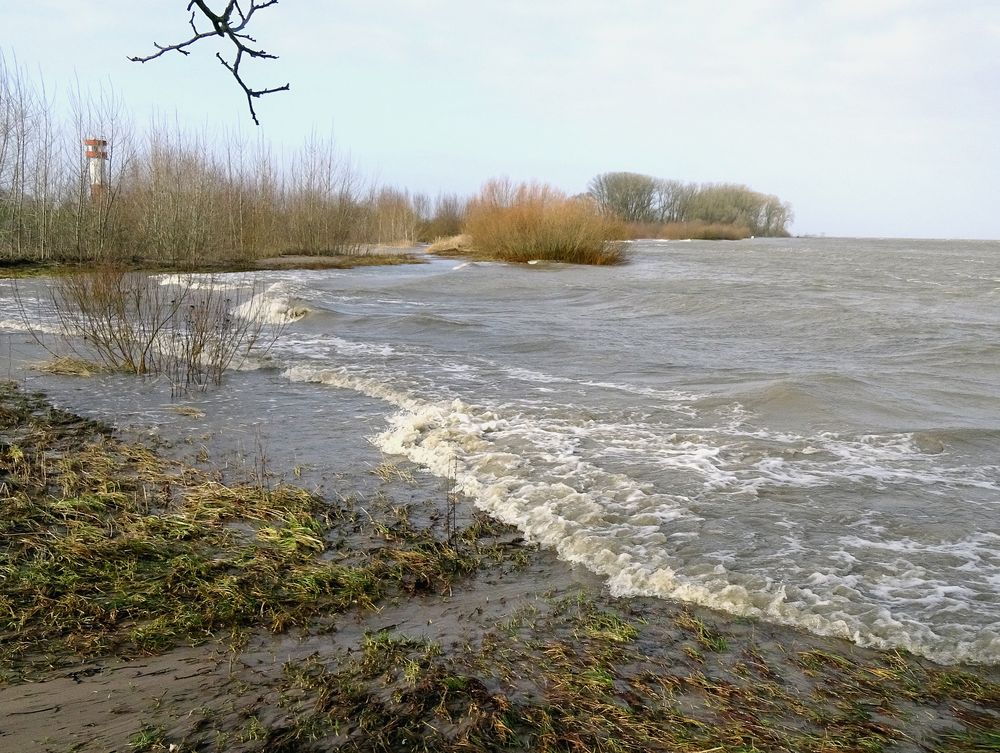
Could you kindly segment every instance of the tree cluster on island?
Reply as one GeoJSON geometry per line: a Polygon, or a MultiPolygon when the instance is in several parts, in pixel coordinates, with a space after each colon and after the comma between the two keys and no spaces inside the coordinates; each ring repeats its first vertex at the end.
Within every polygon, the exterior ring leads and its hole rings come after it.
{"type": "Polygon", "coordinates": [[[589,184],[587,193],[603,210],[648,235],[657,236],[661,230],[671,238],[670,227],[678,225],[729,228],[733,237],[761,236],[774,237],[788,236],[788,225],[792,219],[791,206],[776,196],[760,193],[740,184],[687,183],[630,172],[607,172],[594,177],[589,184]]]}

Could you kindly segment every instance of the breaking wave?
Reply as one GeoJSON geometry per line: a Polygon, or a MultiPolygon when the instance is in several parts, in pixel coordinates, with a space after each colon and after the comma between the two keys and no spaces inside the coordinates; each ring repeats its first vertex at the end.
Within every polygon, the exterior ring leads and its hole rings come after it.
{"type": "Polygon", "coordinates": [[[234,313],[242,318],[274,325],[288,324],[302,319],[311,313],[312,309],[303,301],[292,294],[287,283],[279,282],[271,285],[263,292],[257,294],[234,308],[234,313]]]}
{"type": "MultiPolygon", "coordinates": [[[[480,508],[523,531],[528,539],[555,550],[559,556],[604,576],[615,596],[643,595],[669,598],[803,628],[818,634],[848,639],[865,646],[905,649],[942,662],[1000,662],[1000,632],[966,627],[960,616],[974,606],[974,588],[966,593],[915,569],[916,565],[904,557],[876,575],[818,570],[793,573],[781,581],[760,572],[743,571],[736,562],[721,559],[681,560],[672,551],[711,523],[697,511],[696,496],[705,489],[756,495],[766,488],[818,486],[833,478],[881,483],[944,481],[953,484],[989,485],[989,480],[905,468],[919,450],[910,436],[769,438],[779,446],[748,466],[727,459],[726,432],[656,436],[650,428],[639,425],[586,425],[546,418],[512,406],[475,405],[460,399],[430,401],[397,389],[384,379],[347,367],[327,369],[295,365],[284,373],[289,380],[317,382],[383,399],[398,408],[374,442],[384,452],[401,455],[443,477],[453,476],[458,486],[480,508]],[[700,486],[668,492],[600,463],[604,455],[627,456],[642,450],[643,456],[700,478],[700,486]],[[952,609],[956,615],[945,631],[932,628],[904,610],[922,602],[930,609],[952,609]]],[[[952,543],[952,553],[964,553],[967,562],[990,563],[989,546],[996,542],[972,537],[952,543]]],[[[834,556],[849,560],[857,547],[882,545],[844,536],[834,556]]],[[[926,545],[913,541],[913,550],[926,555],[926,545]]],[[[795,556],[795,543],[781,555],[795,556]]]]}

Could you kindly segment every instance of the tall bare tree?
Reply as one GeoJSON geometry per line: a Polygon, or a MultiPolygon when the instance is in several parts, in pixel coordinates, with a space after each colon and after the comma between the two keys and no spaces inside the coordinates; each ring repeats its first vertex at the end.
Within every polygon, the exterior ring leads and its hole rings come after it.
{"type": "Polygon", "coordinates": [[[587,190],[604,212],[618,217],[626,222],[652,222],[656,220],[654,206],[657,190],[657,183],[656,179],[646,175],[628,172],[610,172],[599,175],[592,179],[587,190]]]}

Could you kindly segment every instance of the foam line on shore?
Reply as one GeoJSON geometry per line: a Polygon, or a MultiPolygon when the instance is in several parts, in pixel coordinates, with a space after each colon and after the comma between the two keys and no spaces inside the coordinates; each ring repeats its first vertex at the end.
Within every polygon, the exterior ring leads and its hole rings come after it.
{"type": "MultiPolygon", "coordinates": [[[[862,645],[887,649],[901,648],[944,663],[967,662],[992,663],[1000,662],[1000,635],[988,632],[944,636],[916,621],[895,615],[888,598],[880,606],[860,597],[860,585],[844,579],[825,580],[817,573],[794,586],[759,576],[735,582],[731,571],[721,564],[691,573],[677,571],[671,563],[667,530],[696,531],[700,521],[683,495],[664,494],[623,474],[604,471],[579,454],[569,433],[533,424],[532,419],[501,408],[471,405],[461,400],[431,402],[396,389],[383,380],[345,369],[322,369],[296,365],[284,373],[290,380],[322,383],[382,399],[399,409],[388,418],[388,428],[372,439],[383,452],[404,456],[443,478],[453,477],[457,486],[482,509],[523,531],[528,539],[555,550],[562,559],[580,564],[605,577],[613,594],[621,596],[645,595],[681,600],[735,614],[803,628],[817,634],[848,639],[862,645]]],[[[691,448],[696,455],[707,448],[691,448]]]]}

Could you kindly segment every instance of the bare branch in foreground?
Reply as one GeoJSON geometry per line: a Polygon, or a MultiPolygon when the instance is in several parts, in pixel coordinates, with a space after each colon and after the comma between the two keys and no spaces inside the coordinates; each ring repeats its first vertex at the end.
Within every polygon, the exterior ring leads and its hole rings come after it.
{"type": "Polygon", "coordinates": [[[239,0],[228,0],[225,9],[220,13],[215,13],[208,5],[206,0],[190,0],[187,7],[190,14],[189,24],[193,35],[186,40],[172,44],[164,45],[154,42],[155,52],[145,56],[134,56],[127,58],[133,62],[145,63],[156,59],[170,52],[177,52],[186,56],[190,54],[190,47],[202,40],[213,37],[222,37],[231,41],[236,54],[230,62],[219,52],[215,56],[234,78],[246,96],[251,116],[256,125],[261,125],[254,107],[254,100],[262,96],[291,89],[288,83],[281,86],[258,89],[253,88],[246,83],[240,71],[244,56],[260,59],[277,59],[277,55],[272,54],[259,47],[257,40],[245,31],[256,11],[278,4],[278,0],[250,0],[250,7],[244,12],[239,0]],[[199,30],[198,21],[206,21],[212,26],[210,30],[199,30]]]}

